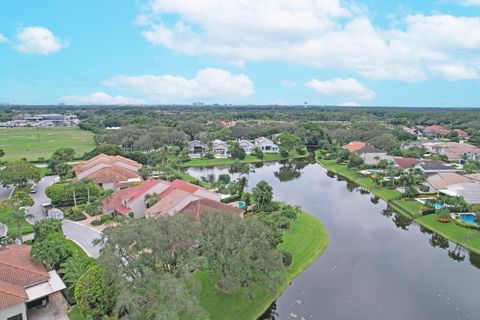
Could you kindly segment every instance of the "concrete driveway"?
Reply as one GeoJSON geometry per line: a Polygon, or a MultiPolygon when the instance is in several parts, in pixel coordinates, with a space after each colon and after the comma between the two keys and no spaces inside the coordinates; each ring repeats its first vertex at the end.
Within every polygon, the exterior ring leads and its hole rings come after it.
{"type": "Polygon", "coordinates": [[[90,257],[94,258],[98,258],[100,254],[100,249],[98,246],[94,246],[92,242],[96,239],[101,238],[101,232],[94,229],[73,221],[69,220],[63,220],[63,231],[66,237],[74,241],[79,245],[87,252],[90,257]]]}
{"type": "Polygon", "coordinates": [[[36,186],[37,192],[31,195],[31,199],[32,198],[34,202],[33,206],[28,208],[29,213],[33,215],[33,222],[35,222],[43,219],[46,217],[42,210],[42,204],[49,203],[51,200],[47,196],[45,192],[46,188],[56,182],[60,178],[57,176],[46,176],[40,180],[36,186]]]}

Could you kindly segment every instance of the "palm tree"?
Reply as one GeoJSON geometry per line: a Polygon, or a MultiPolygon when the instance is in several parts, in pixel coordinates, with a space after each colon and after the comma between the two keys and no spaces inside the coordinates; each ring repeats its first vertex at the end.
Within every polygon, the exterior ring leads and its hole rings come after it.
{"type": "Polygon", "coordinates": [[[26,208],[16,208],[12,207],[9,211],[8,217],[9,216],[8,222],[15,222],[16,226],[17,226],[18,236],[19,239],[21,244],[23,243],[22,234],[22,227],[21,225],[24,220],[28,218],[33,218],[33,215],[28,212],[26,208]]]}

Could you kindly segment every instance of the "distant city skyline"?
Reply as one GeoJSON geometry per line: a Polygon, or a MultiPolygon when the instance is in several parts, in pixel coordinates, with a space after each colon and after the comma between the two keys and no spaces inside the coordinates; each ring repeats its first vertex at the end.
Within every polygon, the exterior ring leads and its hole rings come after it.
{"type": "Polygon", "coordinates": [[[480,0],[395,1],[365,0],[361,1],[317,0],[232,0],[226,1],[202,0],[60,1],[0,1],[0,103],[5,104],[103,104],[107,105],[178,104],[262,105],[307,105],[439,107],[480,107],[480,0]]]}

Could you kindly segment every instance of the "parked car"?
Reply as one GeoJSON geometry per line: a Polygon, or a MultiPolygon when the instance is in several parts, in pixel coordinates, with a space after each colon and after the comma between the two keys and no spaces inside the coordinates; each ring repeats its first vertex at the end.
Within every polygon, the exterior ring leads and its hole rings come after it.
{"type": "Polygon", "coordinates": [[[37,192],[36,185],[32,185],[30,189],[30,193],[33,194],[37,192]]]}

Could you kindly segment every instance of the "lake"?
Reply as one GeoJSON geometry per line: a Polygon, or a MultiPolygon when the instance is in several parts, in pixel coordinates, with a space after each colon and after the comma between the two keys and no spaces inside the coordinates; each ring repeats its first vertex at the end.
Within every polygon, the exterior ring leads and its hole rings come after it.
{"type": "MultiPolygon", "coordinates": [[[[261,180],[267,181],[273,188],[274,198],[290,204],[299,205],[306,211],[315,216],[325,225],[329,233],[330,243],[326,252],[288,287],[265,315],[263,319],[397,319],[401,320],[432,319],[480,319],[480,257],[427,230],[389,209],[383,201],[373,198],[371,194],[329,173],[318,164],[302,161],[285,163],[269,163],[257,168],[249,176],[249,191],[261,180]]],[[[190,168],[188,173],[198,178],[206,177],[211,179],[223,173],[228,173],[228,167],[190,168]]]]}

